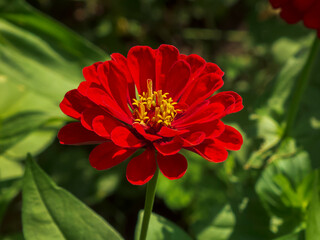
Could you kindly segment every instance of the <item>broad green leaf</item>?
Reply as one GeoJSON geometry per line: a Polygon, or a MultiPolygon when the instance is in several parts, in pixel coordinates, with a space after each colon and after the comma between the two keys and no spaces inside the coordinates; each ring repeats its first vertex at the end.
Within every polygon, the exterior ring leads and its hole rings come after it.
{"type": "Polygon", "coordinates": [[[59,187],[41,170],[30,156],[28,156],[26,172],[23,181],[23,207],[22,212],[23,230],[26,240],[59,239],[66,239],[70,240],[75,239],[79,240],[83,239],[106,239],[115,240],[122,239],[120,235],[106,222],[99,216],[72,195],[70,193],[59,187]]]}
{"type": "Polygon", "coordinates": [[[284,234],[300,228],[303,223],[306,210],[311,198],[311,189],[313,176],[312,174],[310,161],[307,152],[300,152],[281,156],[281,151],[279,152],[280,156],[269,165],[262,173],[256,184],[256,190],[259,195],[261,200],[271,216],[276,216],[284,220],[283,221],[279,228],[279,234],[284,234]]]}
{"type": "Polygon", "coordinates": [[[269,225],[270,219],[258,198],[255,194],[250,194],[250,197],[243,198],[240,202],[234,202],[223,205],[219,205],[213,204],[210,209],[207,209],[208,212],[206,217],[197,221],[192,227],[194,235],[196,235],[196,239],[203,240],[257,240],[255,239],[264,240],[268,240],[272,238],[273,234],[269,229],[269,225]]]}
{"type": "Polygon", "coordinates": [[[231,235],[233,231],[233,229],[236,223],[236,217],[232,210],[230,205],[229,204],[222,207],[221,206],[217,206],[213,207],[216,211],[210,213],[212,213],[212,219],[208,220],[206,223],[203,221],[200,222],[196,225],[194,227],[197,237],[198,240],[228,240],[231,235]]]}
{"type": "Polygon", "coordinates": [[[1,122],[0,137],[0,154],[2,154],[6,151],[11,147],[23,139],[29,134],[33,131],[38,129],[50,120],[50,116],[44,114],[40,112],[24,112],[12,116],[5,119],[1,122]]]}
{"type": "Polygon", "coordinates": [[[82,80],[82,68],[95,62],[105,60],[106,56],[102,51],[62,25],[34,9],[22,0],[5,0],[0,2],[0,137],[0,151],[3,156],[12,159],[22,158],[27,152],[38,153],[44,149],[53,139],[58,129],[67,118],[63,116],[59,108],[59,103],[66,92],[77,87],[82,80]],[[31,119],[32,115],[35,111],[38,115],[31,119]],[[52,120],[60,120],[53,124],[52,120]]]}
{"type": "MultiPolygon", "coordinates": [[[[163,217],[154,213],[152,213],[150,219],[147,236],[147,240],[177,240],[181,239],[186,240],[192,240],[192,238],[179,227],[177,225],[163,217]]],[[[135,240],[139,240],[140,233],[142,222],[143,217],[143,213],[142,209],[139,213],[138,220],[135,231],[135,240]]]]}
{"type": "Polygon", "coordinates": [[[313,195],[312,200],[309,207],[307,217],[306,240],[318,240],[320,235],[320,208],[319,187],[319,179],[318,181],[319,174],[317,171],[315,179],[314,182],[313,191],[313,195]]]}
{"type": "Polygon", "coordinates": [[[21,177],[23,174],[23,168],[21,164],[19,162],[11,161],[7,159],[0,156],[0,181],[17,178],[21,177]]]}
{"type": "Polygon", "coordinates": [[[43,151],[53,140],[56,136],[56,130],[55,132],[56,127],[52,126],[53,127],[47,126],[43,126],[36,130],[31,132],[25,136],[9,148],[9,149],[2,155],[8,159],[15,160],[21,160],[24,156],[25,158],[26,153],[31,152],[34,154],[37,154],[43,151]]]}
{"type": "Polygon", "coordinates": [[[112,194],[119,187],[120,181],[123,175],[120,168],[116,167],[108,170],[109,171],[98,171],[91,167],[88,157],[89,154],[83,146],[66,146],[55,143],[50,146],[44,153],[38,156],[39,162],[41,166],[54,181],[60,186],[71,191],[78,198],[88,204],[94,204],[112,194]]]}
{"type": "Polygon", "coordinates": [[[9,81],[13,81],[28,89],[55,101],[60,101],[65,92],[75,87],[82,79],[82,67],[89,65],[96,61],[105,59],[106,57],[99,49],[55,21],[46,17],[29,6],[20,0],[8,1],[0,5],[0,46],[1,52],[0,56],[1,62],[0,69],[0,73],[6,77],[9,81]]]}

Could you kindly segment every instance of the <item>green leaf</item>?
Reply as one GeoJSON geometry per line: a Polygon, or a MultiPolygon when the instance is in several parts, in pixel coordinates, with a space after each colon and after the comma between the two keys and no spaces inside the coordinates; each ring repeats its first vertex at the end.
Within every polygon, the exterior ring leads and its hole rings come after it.
{"type": "Polygon", "coordinates": [[[313,192],[313,196],[308,210],[307,221],[306,236],[306,240],[318,240],[320,235],[320,207],[319,188],[318,173],[317,171],[316,176],[314,181],[313,192]]]}
{"type": "Polygon", "coordinates": [[[4,5],[0,5],[0,60],[1,58],[0,72],[10,80],[22,85],[26,88],[53,100],[60,101],[63,95],[69,90],[75,87],[82,79],[82,67],[89,65],[96,61],[105,59],[106,57],[103,52],[88,42],[55,21],[46,17],[29,6],[20,0],[6,1],[4,5]]]}
{"type": "Polygon", "coordinates": [[[25,137],[31,132],[39,128],[45,124],[50,118],[50,117],[40,112],[23,112],[7,118],[1,122],[0,137],[0,154],[3,153],[13,145],[18,142],[25,137]]]}
{"type": "Polygon", "coordinates": [[[11,161],[7,159],[0,156],[0,181],[4,181],[5,180],[18,178],[22,176],[23,174],[23,168],[21,164],[19,162],[11,161]]]}
{"type": "Polygon", "coordinates": [[[66,239],[70,240],[75,239],[79,240],[82,239],[106,239],[115,240],[122,239],[120,235],[106,222],[99,216],[72,195],[68,192],[55,185],[55,183],[41,170],[30,156],[27,157],[27,167],[23,182],[23,207],[22,212],[23,230],[26,240],[59,239],[66,239]]]}
{"type": "Polygon", "coordinates": [[[58,129],[67,118],[63,116],[59,108],[59,104],[66,92],[77,87],[80,82],[84,80],[82,74],[82,68],[95,62],[104,60],[108,57],[99,49],[61,24],[34,9],[22,0],[5,0],[0,2],[0,137],[0,153],[7,158],[16,159],[23,158],[27,152],[38,153],[51,143],[58,129]],[[51,121],[56,121],[54,125],[51,121]]]}
{"type": "Polygon", "coordinates": [[[119,186],[121,177],[123,173],[120,168],[113,168],[106,171],[97,171],[93,168],[91,166],[88,159],[88,151],[82,146],[77,146],[71,147],[65,146],[55,143],[50,146],[44,153],[38,156],[39,162],[41,166],[54,181],[62,187],[66,189],[71,190],[74,195],[82,201],[90,205],[97,203],[113,193],[119,186]],[[72,159],[77,159],[76,163],[72,159]]]}
{"type": "Polygon", "coordinates": [[[311,198],[311,189],[313,176],[312,174],[310,160],[308,154],[305,152],[301,152],[289,154],[286,147],[278,152],[279,156],[276,156],[276,158],[262,173],[256,184],[256,191],[265,207],[269,212],[271,216],[275,216],[283,220],[277,228],[276,232],[281,235],[290,233],[295,230],[300,229],[304,221],[304,217],[306,210],[311,198]]]}
{"type": "Polygon", "coordinates": [[[207,209],[208,212],[206,217],[197,221],[192,227],[194,233],[199,240],[257,240],[255,239],[264,240],[268,240],[272,238],[273,234],[269,229],[269,224],[270,220],[266,212],[258,198],[254,193],[250,193],[250,197],[245,197],[239,202],[234,202],[222,205],[217,205],[213,204],[210,209],[207,209]]]}
{"type": "Polygon", "coordinates": [[[228,204],[222,207],[220,206],[214,206],[211,210],[212,219],[205,221],[201,221],[197,223],[194,227],[198,240],[227,240],[231,236],[234,227],[236,223],[236,217],[232,210],[230,205],[228,204]]]}
{"type": "MultiPolygon", "coordinates": [[[[177,225],[163,217],[156,214],[152,213],[150,219],[148,231],[147,236],[147,240],[175,240],[179,239],[188,240],[192,240],[192,238],[179,227],[177,225]]],[[[139,238],[142,222],[143,217],[143,213],[142,209],[139,213],[138,220],[135,231],[135,239],[138,240],[139,238]]]]}

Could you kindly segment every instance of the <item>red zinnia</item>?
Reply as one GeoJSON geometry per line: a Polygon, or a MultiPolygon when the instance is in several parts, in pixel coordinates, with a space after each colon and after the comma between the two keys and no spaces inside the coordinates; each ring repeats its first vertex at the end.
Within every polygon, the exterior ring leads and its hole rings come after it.
{"type": "Polygon", "coordinates": [[[290,24],[294,24],[303,19],[304,24],[307,28],[316,29],[318,30],[318,37],[320,38],[320,0],[269,0],[271,4],[274,8],[281,8],[281,12],[280,15],[286,22],[290,24]]]}
{"type": "Polygon", "coordinates": [[[239,150],[243,142],[241,134],[234,128],[223,123],[220,119],[229,114],[240,111],[243,107],[241,97],[233,91],[223,92],[213,95],[223,84],[221,69],[215,63],[208,63],[202,58],[194,54],[187,56],[180,53],[174,46],[166,45],[161,45],[158,49],[154,50],[146,46],[138,46],[131,48],[126,59],[123,55],[116,53],[111,55],[111,60],[97,63],[83,69],[83,73],[86,81],[82,82],[77,89],[67,92],[59,107],[67,115],[78,120],[63,127],[58,134],[60,143],[73,145],[88,144],[101,144],[94,148],[89,157],[91,165],[98,170],[108,169],[124,161],[139,149],[144,148],[145,152],[133,158],[128,164],[126,173],[128,181],[133,184],[141,185],[151,180],[158,166],[164,176],[170,179],[177,179],[183,176],[187,169],[187,161],[185,157],[178,153],[182,148],[198,153],[207,160],[214,162],[220,162],[226,160],[228,154],[227,150],[239,150]],[[159,153],[155,159],[155,150],[159,153]]]}

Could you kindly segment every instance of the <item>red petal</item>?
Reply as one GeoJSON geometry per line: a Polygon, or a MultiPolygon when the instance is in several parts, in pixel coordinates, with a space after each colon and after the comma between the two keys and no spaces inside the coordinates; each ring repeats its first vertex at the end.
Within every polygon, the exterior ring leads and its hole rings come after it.
{"type": "Polygon", "coordinates": [[[129,124],[133,123],[132,122],[132,117],[128,116],[128,114],[124,112],[120,106],[104,91],[100,88],[97,87],[99,86],[93,86],[95,87],[90,87],[87,92],[88,98],[97,104],[103,107],[112,115],[116,118],[120,120],[129,124]]]}
{"type": "Polygon", "coordinates": [[[225,129],[223,133],[218,137],[215,139],[218,141],[215,141],[226,148],[226,149],[231,150],[239,150],[241,147],[243,143],[243,139],[241,134],[234,128],[230,126],[226,125],[225,124],[225,129]]]}
{"type": "Polygon", "coordinates": [[[180,96],[188,83],[190,78],[190,70],[191,72],[190,66],[187,62],[183,60],[178,60],[172,67],[169,72],[167,76],[166,81],[162,89],[164,93],[169,93],[169,97],[172,97],[173,101],[177,101],[180,96]]]}
{"type": "Polygon", "coordinates": [[[213,139],[219,136],[224,130],[225,129],[224,124],[221,120],[212,120],[214,121],[206,122],[207,123],[194,124],[187,127],[187,129],[191,132],[204,132],[207,139],[208,138],[213,139]]]}
{"type": "Polygon", "coordinates": [[[282,6],[288,2],[288,0],[269,0],[271,4],[273,7],[274,8],[278,8],[282,6]]]}
{"type": "Polygon", "coordinates": [[[102,110],[102,109],[98,107],[93,107],[95,108],[88,108],[83,111],[81,115],[81,124],[86,128],[91,131],[93,131],[93,127],[92,126],[93,120],[96,116],[106,114],[108,114],[102,110]]]}
{"type": "MultiPolygon", "coordinates": [[[[222,104],[218,102],[219,103],[213,103],[209,104],[207,101],[202,103],[200,107],[189,109],[185,114],[185,115],[173,122],[173,127],[178,128],[176,129],[184,128],[188,128],[193,125],[196,124],[200,124],[212,121],[218,119],[222,117],[225,111],[225,106],[222,104]]],[[[234,103],[234,100],[232,96],[229,97],[232,98],[232,99],[234,103]]]]}
{"type": "Polygon", "coordinates": [[[223,77],[224,73],[219,67],[217,64],[212,63],[208,62],[208,64],[207,62],[205,68],[201,74],[201,76],[204,75],[211,73],[213,73],[217,74],[222,77],[223,77]]]}
{"type": "Polygon", "coordinates": [[[139,93],[146,92],[147,92],[147,79],[151,79],[151,80],[155,81],[155,51],[151,48],[147,46],[137,46],[130,49],[127,56],[127,60],[128,66],[136,86],[139,93]]]}
{"type": "Polygon", "coordinates": [[[85,79],[89,82],[94,82],[98,83],[100,82],[98,72],[97,74],[97,69],[99,65],[103,63],[104,62],[97,62],[90,66],[83,68],[83,75],[85,79]]]}
{"type": "Polygon", "coordinates": [[[93,119],[92,124],[93,129],[98,135],[109,139],[111,137],[111,133],[113,129],[119,126],[123,126],[123,124],[119,121],[111,116],[107,115],[101,115],[97,116],[93,119]]]}
{"type": "Polygon", "coordinates": [[[224,83],[221,77],[214,73],[210,73],[212,74],[207,74],[202,76],[189,85],[179,101],[179,103],[185,103],[191,106],[192,104],[196,104],[203,101],[208,98],[216,91],[222,87],[224,83]]]}
{"type": "Polygon", "coordinates": [[[122,66],[113,61],[109,61],[109,66],[107,74],[108,78],[108,84],[113,98],[125,113],[127,113],[130,117],[131,113],[128,107],[128,101],[127,103],[128,97],[128,86],[124,71],[120,68],[122,66]]]}
{"type": "Polygon", "coordinates": [[[189,132],[189,130],[179,130],[170,128],[163,126],[157,134],[158,134],[164,137],[173,137],[184,134],[185,133],[189,132]]]}
{"type": "Polygon", "coordinates": [[[163,142],[159,143],[155,142],[153,144],[154,146],[161,154],[166,155],[173,155],[177,153],[181,150],[182,146],[182,142],[180,138],[178,137],[176,137],[172,140],[167,142],[163,142]]]}
{"type": "MultiPolygon", "coordinates": [[[[103,90],[104,94],[104,99],[107,99],[107,103],[109,106],[111,102],[113,106],[121,109],[121,112],[127,115],[127,118],[132,115],[128,107],[127,98],[128,89],[127,84],[127,80],[126,80],[123,72],[115,61],[108,61],[103,64],[99,65],[98,69],[98,73],[103,86],[98,86],[93,84],[89,87],[99,88],[103,90]]],[[[90,98],[89,93],[92,94],[92,90],[91,92],[90,89],[87,92],[90,98]]]]}
{"type": "Polygon", "coordinates": [[[166,77],[169,71],[173,65],[178,59],[179,57],[179,53],[178,49],[171,45],[167,45],[163,44],[157,49],[156,56],[156,91],[159,90],[163,90],[163,86],[165,85],[166,77]]]}
{"type": "Polygon", "coordinates": [[[137,123],[133,123],[132,126],[136,129],[138,133],[144,137],[146,139],[150,141],[154,141],[158,140],[162,138],[163,137],[152,134],[146,133],[144,128],[141,124],[137,123]]]}
{"type": "Polygon", "coordinates": [[[305,14],[303,19],[304,21],[304,25],[309,28],[316,29],[320,28],[320,2],[317,2],[317,3],[313,5],[311,9],[308,10],[306,14],[305,14]]]}
{"type": "Polygon", "coordinates": [[[172,180],[181,178],[185,173],[187,169],[188,165],[186,158],[182,155],[178,153],[178,154],[168,156],[164,156],[160,154],[157,155],[157,160],[159,168],[163,175],[169,179],[172,180]]]}
{"type": "Polygon", "coordinates": [[[84,96],[87,96],[87,91],[91,83],[87,81],[84,81],[80,83],[77,89],[80,94],[84,96]]]}
{"type": "Polygon", "coordinates": [[[293,5],[294,3],[295,8],[299,10],[300,12],[304,12],[308,10],[316,0],[294,0],[293,5]]]}
{"type": "Polygon", "coordinates": [[[226,92],[221,92],[211,97],[209,100],[211,104],[214,103],[219,103],[224,105],[225,109],[225,115],[237,112],[243,109],[242,99],[240,95],[234,92],[230,91],[224,91],[226,92]]]}
{"type": "Polygon", "coordinates": [[[103,106],[104,106],[103,99],[106,94],[107,96],[107,94],[103,88],[99,85],[95,84],[90,84],[90,85],[87,90],[87,97],[93,102],[98,105],[103,106]]]}
{"type": "Polygon", "coordinates": [[[62,112],[71,117],[76,119],[80,119],[82,111],[87,108],[89,108],[95,106],[90,100],[79,93],[77,89],[75,89],[66,93],[63,100],[62,101],[59,106],[62,111],[62,112]]]}
{"type": "Polygon", "coordinates": [[[185,112],[188,110],[189,106],[188,104],[184,103],[182,103],[178,102],[175,106],[174,104],[175,109],[179,109],[180,111],[185,112]]]}
{"type": "Polygon", "coordinates": [[[204,70],[206,65],[206,61],[203,58],[196,54],[192,54],[188,56],[184,59],[184,60],[189,63],[189,64],[191,68],[191,77],[192,79],[195,78],[200,75],[200,73],[204,70]]]}
{"type": "Polygon", "coordinates": [[[204,131],[206,135],[206,138],[210,138],[212,139],[217,137],[222,134],[223,130],[224,132],[225,127],[224,123],[220,120],[214,120],[214,121],[202,124],[198,127],[204,131]]]}
{"type": "Polygon", "coordinates": [[[195,146],[200,144],[205,140],[206,136],[204,132],[195,132],[190,134],[186,136],[184,136],[182,137],[183,143],[183,147],[190,147],[195,146]]]}
{"type": "Polygon", "coordinates": [[[128,148],[137,148],[141,147],[145,145],[145,143],[139,139],[130,131],[127,128],[119,126],[120,127],[116,127],[111,133],[111,140],[117,145],[121,147],[128,148]]]}
{"type": "Polygon", "coordinates": [[[294,24],[300,21],[302,18],[303,17],[301,12],[300,12],[295,8],[291,2],[288,2],[288,3],[282,6],[282,9],[280,13],[280,17],[284,19],[288,24],[294,24]]]}
{"type": "Polygon", "coordinates": [[[101,144],[94,148],[90,154],[89,159],[91,166],[97,169],[98,170],[105,170],[117,165],[125,160],[131,156],[136,150],[137,149],[124,149],[118,146],[111,142],[106,142],[101,144]]]}
{"type": "Polygon", "coordinates": [[[228,152],[226,151],[224,147],[214,142],[213,140],[209,139],[210,140],[206,140],[201,144],[196,146],[191,150],[193,150],[204,158],[209,161],[216,162],[221,162],[226,160],[228,156],[228,152]]]}
{"type": "Polygon", "coordinates": [[[117,53],[112,53],[111,56],[112,60],[118,63],[118,65],[122,68],[126,78],[128,85],[129,95],[129,99],[131,100],[136,97],[135,94],[135,85],[128,67],[127,63],[127,59],[121,54],[117,53]]]}
{"type": "Polygon", "coordinates": [[[97,144],[107,141],[106,140],[106,139],[99,136],[95,133],[92,131],[90,131],[83,127],[80,122],[72,122],[74,123],[70,123],[65,126],[61,128],[58,134],[58,138],[61,144],[72,145],[97,144]]]}
{"type": "Polygon", "coordinates": [[[136,157],[135,157],[128,163],[126,173],[127,180],[132,184],[137,185],[142,185],[146,183],[153,177],[156,170],[157,166],[155,159],[155,154],[154,150],[150,150],[148,149],[143,152],[143,153],[136,157]]]}
{"type": "Polygon", "coordinates": [[[232,113],[238,112],[242,110],[244,106],[243,105],[243,101],[241,96],[235,92],[231,91],[225,91],[227,92],[223,92],[229,94],[233,96],[235,100],[235,105],[232,111],[232,113]]]}

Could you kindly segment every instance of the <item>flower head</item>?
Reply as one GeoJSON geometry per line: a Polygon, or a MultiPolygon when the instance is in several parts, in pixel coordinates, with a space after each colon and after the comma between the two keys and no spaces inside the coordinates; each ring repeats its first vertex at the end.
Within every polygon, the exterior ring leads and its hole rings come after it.
{"type": "Polygon", "coordinates": [[[239,111],[243,108],[241,97],[236,93],[231,91],[223,92],[213,95],[223,84],[222,78],[224,74],[216,64],[207,62],[197,55],[193,54],[188,56],[181,54],[173,45],[162,45],[156,50],[146,46],[137,46],[130,49],[127,57],[117,53],[111,55],[111,60],[97,63],[83,69],[83,74],[86,81],[82,82],[77,89],[67,92],[59,107],[67,115],[78,120],[63,127],[58,134],[60,143],[73,145],[88,144],[98,144],[90,154],[89,159],[92,166],[99,170],[108,169],[124,161],[139,149],[144,148],[143,153],[131,159],[127,166],[127,178],[130,183],[138,185],[144,184],[152,178],[157,168],[169,179],[178,179],[184,175],[188,166],[186,158],[178,152],[183,148],[197,153],[209,161],[218,162],[225,161],[228,155],[227,150],[239,150],[243,142],[241,134],[234,128],[224,124],[220,119],[227,115],[239,111]]]}
{"type": "Polygon", "coordinates": [[[316,0],[269,0],[273,8],[281,8],[281,12],[280,15],[286,22],[290,24],[294,24],[302,20],[303,20],[304,24],[307,28],[316,29],[318,32],[318,36],[320,39],[320,1],[316,0]]]}

